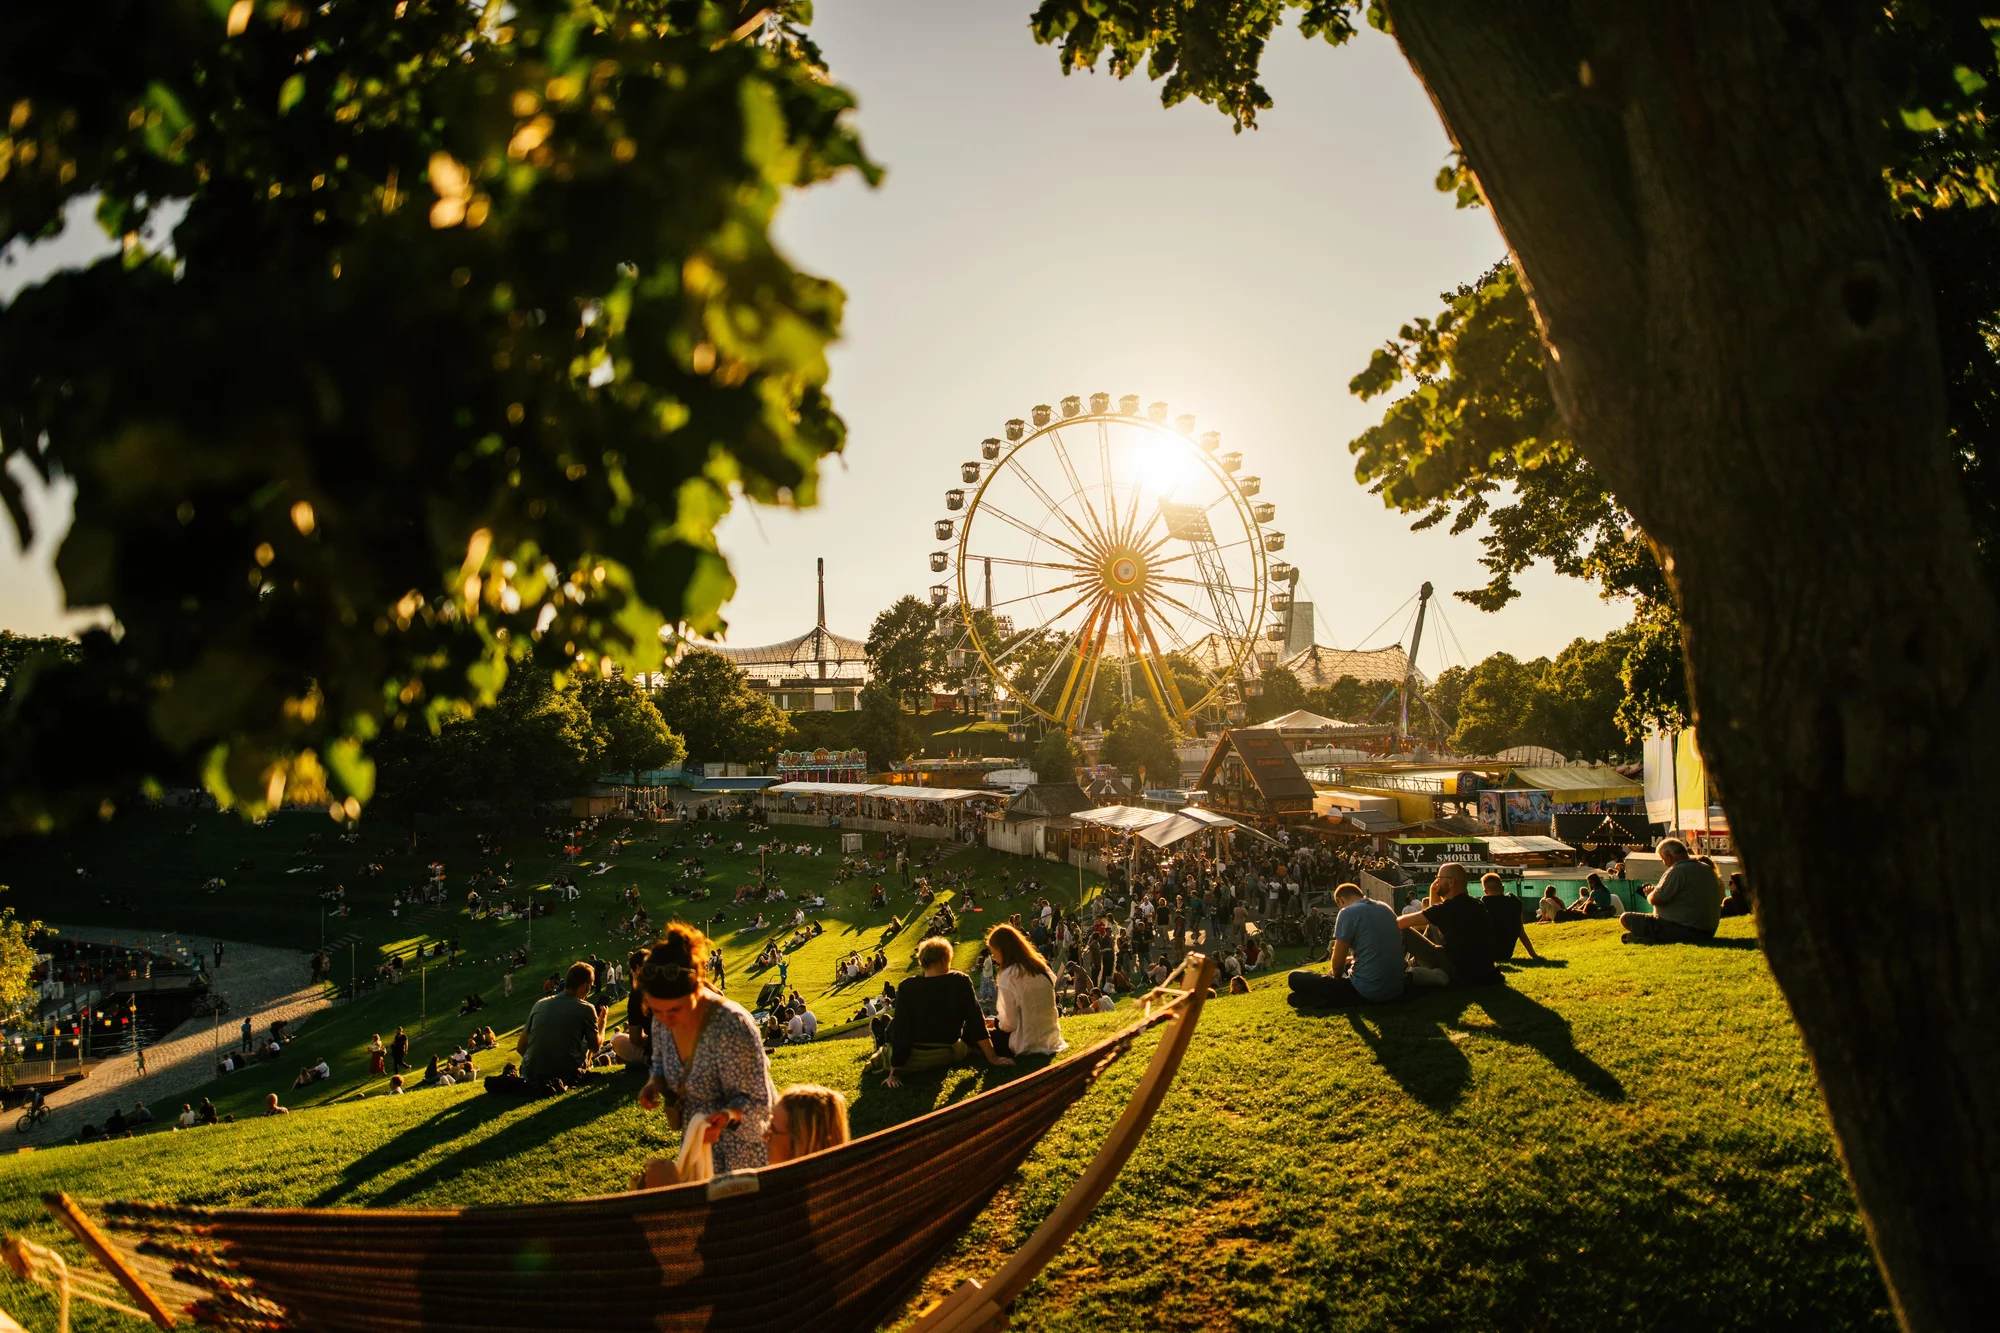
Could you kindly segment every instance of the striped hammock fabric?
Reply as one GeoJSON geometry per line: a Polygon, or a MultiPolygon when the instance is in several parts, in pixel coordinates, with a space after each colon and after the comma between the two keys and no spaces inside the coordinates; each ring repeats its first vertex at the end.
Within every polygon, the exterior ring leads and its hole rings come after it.
{"type": "Polygon", "coordinates": [[[691,1185],[557,1203],[454,1209],[209,1209],[129,1201],[85,1205],[70,1224],[90,1244],[88,1212],[103,1220],[97,1237],[171,1315],[224,1329],[348,1331],[633,1330],[867,1330],[890,1317],[1060,1117],[1145,1030],[1182,1012],[1185,996],[1076,1055],[919,1118],[795,1162],[691,1185]]]}

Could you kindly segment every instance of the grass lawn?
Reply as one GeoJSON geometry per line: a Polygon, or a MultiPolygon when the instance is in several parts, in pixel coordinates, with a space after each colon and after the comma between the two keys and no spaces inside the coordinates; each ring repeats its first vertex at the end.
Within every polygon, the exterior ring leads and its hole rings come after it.
{"type": "MultiPolygon", "coordinates": [[[[1217,998],[1153,1130],[1091,1220],[1016,1309],[1016,1327],[1040,1329],[1886,1329],[1893,1326],[1795,1029],[1743,921],[1729,921],[1717,948],[1624,948],[1612,923],[1530,927],[1549,963],[1509,969],[1507,986],[1343,1014],[1295,1014],[1279,977],[1260,979],[1249,996],[1217,998]]],[[[462,1088],[352,1101],[280,1119],[35,1152],[0,1162],[0,1228],[50,1238],[34,1200],[44,1189],[208,1203],[430,1204],[548,1200],[619,1188],[643,1156],[672,1146],[662,1120],[636,1110],[636,1081],[621,1075],[555,1101],[520,1106],[462,1088]]],[[[1039,1222],[1101,1141],[1142,1069],[1148,1038],[1056,1129],[927,1287],[934,1296],[963,1276],[987,1274],[1039,1222]]],[[[820,1081],[848,1091],[860,1133],[978,1090],[986,1075],[965,1070],[891,1091],[858,1076],[866,1042],[834,1040],[776,1054],[777,1082],[820,1081]]],[[[49,1304],[16,1283],[4,1299],[32,1327],[50,1323],[49,1304]]],[[[1123,1013],[1066,1022],[1076,1045],[1125,1020],[1123,1013]]],[[[937,1189],[951,1189],[949,1163],[940,1163],[937,1189]]],[[[351,1015],[321,1021],[328,1036],[351,1015]]]]}
{"type": "MultiPolygon", "coordinates": [[[[577,865],[538,824],[502,839],[500,856],[481,856],[475,839],[505,827],[495,820],[428,819],[414,853],[403,830],[364,826],[360,841],[343,845],[325,815],[288,814],[258,828],[225,814],[146,810],[62,841],[13,844],[0,851],[0,881],[13,887],[0,901],[23,915],[61,923],[201,934],[311,951],[320,943],[320,889],[344,883],[353,914],[325,920],[326,939],[354,936],[351,957],[366,976],[388,949],[453,938],[463,949],[457,966],[437,965],[309,1019],[281,1061],[236,1073],[194,1093],[239,1116],[262,1108],[267,1092],[278,1091],[287,1107],[314,1106],[387,1086],[367,1073],[369,1039],[407,1027],[415,1066],[467,1039],[475,1017],[458,1018],[461,997],[477,991],[488,1003],[475,1020],[503,1035],[502,1051],[482,1053],[477,1066],[496,1071],[544,980],[592,952],[623,964],[631,944],[612,935],[624,888],[635,883],[655,925],[680,916],[703,924],[719,907],[729,918],[712,932],[724,955],[727,993],[747,1006],[776,971],[751,968],[763,945],[791,929],[750,930],[759,909],[730,905],[736,886],[756,881],[757,857],[726,850],[739,839],[751,848],[769,836],[824,850],[820,855],[775,854],[768,861],[793,901],[823,892],[825,934],[787,954],[790,980],[829,1028],[847,1020],[874,986],[834,987],[835,962],[852,950],[874,951],[895,915],[911,923],[886,945],[890,981],[908,974],[923,917],[892,872],[879,878],[890,895],[888,909],[867,910],[874,876],[831,882],[841,864],[839,831],[783,826],[752,836],[741,822],[675,826],[606,821],[584,837],[577,865]],[[526,941],[527,922],[471,921],[464,901],[470,873],[509,856],[517,862],[511,894],[530,886],[545,901],[552,874],[566,869],[582,889],[572,926],[569,903],[535,921],[532,963],[516,974],[512,999],[503,996],[503,958],[526,941]],[[445,865],[448,896],[444,907],[406,906],[392,919],[391,897],[425,879],[432,861],[445,865]],[[325,1055],[334,1078],[293,1093],[296,1071],[325,1055]],[[682,879],[683,856],[701,856],[707,873],[698,881],[682,879]],[[659,861],[651,855],[678,838],[689,845],[659,861]],[[608,850],[615,837],[643,838],[622,852],[608,850]],[[722,837],[715,848],[695,845],[701,830],[722,837]],[[199,886],[219,874],[227,887],[209,894],[199,886]],[[707,901],[688,900],[697,883],[712,891],[707,901]],[[361,876],[361,865],[380,862],[383,875],[361,876]]],[[[1027,871],[1039,876],[1057,902],[1074,903],[1101,882],[1072,868],[917,840],[916,856],[937,848],[943,869],[970,873],[982,905],[960,923],[961,964],[970,960],[985,926],[1026,902],[997,899],[1005,882],[1027,871]]],[[[350,949],[334,948],[336,979],[348,976],[350,949]]],[[[790,919],[788,904],[765,906],[767,920],[790,919]]],[[[224,1046],[237,1036],[233,1016],[219,1026],[224,1046]]],[[[883,836],[867,834],[871,855],[881,852],[883,836]]],[[[226,960],[218,983],[228,992],[226,960]]]]}

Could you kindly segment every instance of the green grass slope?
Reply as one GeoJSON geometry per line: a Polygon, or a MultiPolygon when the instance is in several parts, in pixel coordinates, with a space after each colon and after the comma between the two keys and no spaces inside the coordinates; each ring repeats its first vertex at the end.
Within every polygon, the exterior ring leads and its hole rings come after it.
{"type": "MultiPolygon", "coordinates": [[[[282,1060],[222,1078],[167,1107],[208,1094],[224,1112],[251,1113],[275,1090],[290,1107],[318,1105],[387,1086],[368,1075],[368,1041],[406,1026],[416,1067],[467,1039],[475,1020],[505,1035],[518,1028],[546,978],[591,953],[623,963],[632,943],[613,936],[623,890],[635,884],[655,926],[679,916],[705,924],[719,907],[727,918],[711,931],[725,959],[727,993],[748,1006],[777,971],[751,966],[766,942],[790,928],[751,929],[758,908],[730,905],[736,886],[756,881],[758,859],[747,850],[770,837],[821,851],[816,856],[786,852],[767,859],[793,902],[817,892],[827,897],[822,936],[787,954],[790,980],[829,1027],[849,1018],[875,985],[834,986],[835,963],[852,950],[874,951],[896,915],[911,924],[885,944],[892,982],[909,973],[923,915],[894,874],[833,881],[841,865],[839,830],[782,826],[753,836],[742,822],[705,822],[688,829],[608,820],[584,837],[576,863],[544,829],[574,824],[551,819],[525,829],[471,816],[425,821],[415,852],[402,831],[364,823],[356,844],[343,844],[325,815],[286,814],[259,828],[230,815],[146,810],[63,840],[0,848],[0,881],[13,887],[0,901],[26,916],[69,924],[202,934],[310,951],[320,943],[320,889],[343,883],[354,913],[325,921],[326,938],[354,940],[333,950],[336,979],[371,972],[386,951],[455,938],[463,951],[456,966],[437,965],[309,1019],[282,1060]],[[547,885],[558,870],[573,876],[583,898],[535,921],[531,965],[516,975],[513,998],[503,996],[501,959],[528,941],[526,921],[470,920],[464,900],[471,873],[512,857],[516,863],[511,893],[553,900],[547,885]],[[447,901],[440,907],[406,905],[392,918],[392,896],[422,881],[434,860],[446,867],[447,901]],[[325,1055],[334,1078],[292,1093],[296,1073],[325,1055]],[[461,998],[475,991],[489,1003],[474,1017],[458,1017],[461,998]],[[681,857],[701,856],[706,872],[698,881],[682,878],[681,857]],[[866,906],[876,877],[891,894],[885,910],[866,906]],[[477,851],[480,832],[499,837],[497,855],[477,851]],[[697,847],[700,831],[717,833],[722,846],[697,847]],[[198,887],[214,875],[227,887],[209,894],[198,887]],[[369,862],[386,867],[378,877],[358,873],[369,862]],[[706,901],[689,900],[697,885],[711,890],[706,901]],[[618,852],[615,838],[640,838],[618,852]]],[[[1072,905],[1100,884],[1069,867],[917,841],[917,854],[937,850],[943,870],[970,876],[981,910],[965,913],[959,934],[962,963],[970,960],[982,929],[1027,901],[999,898],[1023,872],[1041,877],[1055,901],[1072,905]]],[[[502,1039],[503,1052],[480,1056],[481,1072],[496,1069],[513,1042],[502,1039]]],[[[234,1016],[217,1026],[224,1047],[237,1037],[234,1016]]],[[[763,908],[770,922],[790,918],[790,904],[763,908]]],[[[870,833],[866,847],[879,856],[884,838],[870,833]]],[[[227,962],[218,983],[228,992],[227,962]]]]}
{"type": "MultiPolygon", "coordinates": [[[[1017,1307],[1016,1327],[1053,1330],[1256,1329],[1885,1329],[1892,1326],[1798,1037],[1744,922],[1730,921],[1717,948],[1621,947],[1613,924],[1531,928],[1549,964],[1509,969],[1508,986],[1341,1014],[1295,1014],[1279,977],[1214,1002],[1159,1120],[1095,1215],[1017,1307]]],[[[523,1106],[459,1088],[356,1101],[277,1119],[27,1154],[0,1162],[0,1228],[51,1238],[34,1201],[46,1189],[205,1203],[400,1205],[545,1200],[619,1188],[644,1156],[672,1146],[662,1119],[636,1110],[634,1079],[613,1076],[560,1100],[523,1106]]],[[[989,1271],[1037,1225],[1102,1140],[1143,1067],[1147,1039],[1059,1125],[918,1298],[989,1271]]],[[[821,1081],[847,1090],[863,1133],[977,1090],[989,1074],[965,1070],[891,1091],[858,1075],[865,1042],[832,1041],[777,1054],[777,1081],[821,1081]]],[[[5,1298],[32,1326],[47,1323],[50,1311],[16,1283],[5,1298]]],[[[1065,1024],[1077,1045],[1129,1018],[1126,1011],[1065,1024]]],[[[951,1189],[950,1162],[940,1162],[934,1189],[951,1189]]]]}

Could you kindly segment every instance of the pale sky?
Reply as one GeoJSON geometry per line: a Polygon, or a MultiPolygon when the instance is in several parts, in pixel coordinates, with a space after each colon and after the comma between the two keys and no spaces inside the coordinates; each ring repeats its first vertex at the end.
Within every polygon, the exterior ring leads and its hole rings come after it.
{"type": "MultiPolygon", "coordinates": [[[[822,0],[815,30],[838,80],[860,97],[859,129],[888,178],[876,191],[850,180],[793,198],[780,218],[779,237],[799,265],[840,282],[849,295],[845,341],[833,352],[830,390],[851,431],[846,459],[828,465],[816,511],[737,510],[719,532],[740,584],[728,640],[743,647],[801,633],[813,623],[813,559],[827,558],[829,625],[857,638],[895,596],[929,587],[930,527],[959,468],[1004,421],[1069,394],[1136,394],[1194,414],[1259,475],[1318,611],[1320,641],[1367,648],[1397,641],[1408,618],[1397,610],[1426,578],[1443,594],[1483,583],[1474,537],[1416,532],[1355,483],[1346,443],[1381,415],[1345,391],[1373,348],[1504,252],[1488,216],[1457,209],[1432,187],[1448,146],[1426,98],[1390,42],[1371,31],[1340,51],[1281,32],[1267,56],[1265,81],[1277,102],[1256,131],[1233,135],[1225,118],[1203,105],[1162,110],[1152,84],[1060,73],[1053,52],[1031,42],[1024,0],[822,0]]],[[[1450,635],[1428,630],[1420,665],[1426,672],[1502,649],[1531,658],[1624,623],[1626,610],[1542,569],[1519,580],[1525,596],[1495,616],[1445,598],[1450,635]]],[[[0,522],[0,626],[46,633],[63,623],[46,537],[24,558],[0,522]]],[[[0,301],[49,262],[38,254],[0,274],[0,301]]],[[[43,508],[59,517],[68,500],[56,495],[43,508]]]]}

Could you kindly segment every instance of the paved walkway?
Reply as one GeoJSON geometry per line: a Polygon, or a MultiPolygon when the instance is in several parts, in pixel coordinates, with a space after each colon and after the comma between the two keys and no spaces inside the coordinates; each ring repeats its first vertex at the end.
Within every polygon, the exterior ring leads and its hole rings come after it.
{"type": "MultiPolygon", "coordinates": [[[[196,1015],[145,1049],[147,1074],[141,1079],[132,1057],[117,1057],[95,1065],[86,1078],[49,1096],[50,1116],[26,1136],[9,1134],[9,1147],[25,1144],[46,1145],[70,1141],[85,1122],[102,1126],[116,1105],[130,1112],[135,1101],[144,1100],[160,1124],[178,1116],[183,1093],[215,1077],[216,1040],[214,1019],[196,1015]]],[[[297,1028],[308,1016],[331,1006],[322,986],[310,984],[309,954],[224,940],[224,964],[212,976],[231,1006],[221,1025],[221,1045],[227,1049],[238,1045],[242,1017],[250,1016],[254,1031],[262,1035],[273,1019],[285,1018],[297,1028]]],[[[157,944],[159,936],[138,931],[58,926],[60,936],[95,943],[126,943],[137,947],[157,944]]],[[[203,957],[213,957],[213,938],[173,935],[203,957]]]]}

